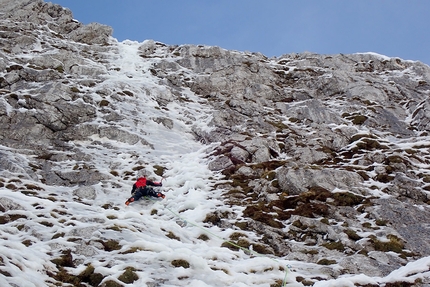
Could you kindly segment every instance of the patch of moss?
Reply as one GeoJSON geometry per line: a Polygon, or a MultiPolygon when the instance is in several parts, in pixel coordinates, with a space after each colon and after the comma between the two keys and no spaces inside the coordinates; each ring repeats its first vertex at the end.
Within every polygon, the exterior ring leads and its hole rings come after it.
{"type": "Polygon", "coordinates": [[[279,181],[275,179],[276,180],[272,180],[271,185],[273,187],[279,189],[280,188],[279,181]]]}
{"type": "Polygon", "coordinates": [[[18,214],[8,214],[9,220],[9,222],[15,221],[19,219],[23,218],[27,219],[27,216],[26,215],[18,214]]]}
{"type": "Polygon", "coordinates": [[[361,142],[356,143],[357,148],[363,150],[368,150],[383,149],[387,149],[389,148],[385,145],[383,145],[378,141],[373,139],[365,138],[360,141],[361,142]]]}
{"type": "Polygon", "coordinates": [[[53,235],[51,239],[56,239],[62,237],[64,237],[65,233],[63,232],[59,233],[57,233],[53,235]]]}
{"type": "Polygon", "coordinates": [[[60,65],[56,67],[55,70],[60,73],[64,73],[64,67],[61,65],[60,65]]]}
{"type": "Polygon", "coordinates": [[[38,191],[44,190],[44,189],[36,185],[32,184],[25,184],[25,187],[30,190],[40,190],[38,191]]]}
{"type": "Polygon", "coordinates": [[[277,128],[278,133],[279,132],[282,132],[284,130],[289,129],[289,127],[281,121],[273,122],[275,121],[265,121],[268,123],[272,125],[277,128]]]}
{"type": "Polygon", "coordinates": [[[51,260],[57,267],[74,267],[73,258],[72,254],[70,249],[63,251],[62,256],[58,258],[51,260]]]}
{"type": "Polygon", "coordinates": [[[292,117],[288,119],[290,122],[295,123],[300,123],[303,121],[301,119],[294,117],[292,117]]]}
{"type": "Polygon", "coordinates": [[[330,265],[338,263],[335,261],[337,260],[333,260],[325,259],[326,258],[319,260],[317,263],[317,264],[322,265],[330,265]]]}
{"type": "Polygon", "coordinates": [[[370,179],[370,177],[366,172],[362,170],[359,170],[355,172],[358,174],[366,181],[369,179],[370,179]]]}
{"type": "Polygon", "coordinates": [[[428,183],[430,183],[430,175],[424,175],[422,178],[423,182],[428,183]]]}
{"type": "Polygon", "coordinates": [[[387,157],[385,162],[388,164],[395,163],[403,163],[406,161],[400,156],[396,155],[392,155],[387,157]]]}
{"type": "Polygon", "coordinates": [[[322,246],[323,246],[330,250],[337,250],[343,252],[345,250],[345,246],[339,241],[335,242],[331,242],[323,243],[322,246]]]}
{"type": "Polygon", "coordinates": [[[32,241],[30,240],[25,240],[21,243],[27,247],[32,245],[32,241]]]}
{"type": "Polygon", "coordinates": [[[122,231],[122,227],[119,226],[115,224],[114,226],[107,227],[107,229],[112,230],[117,232],[121,232],[122,231]]]}
{"type": "Polygon", "coordinates": [[[205,234],[201,234],[197,239],[204,241],[208,241],[209,239],[209,237],[205,234]]]}
{"type": "Polygon", "coordinates": [[[360,125],[364,124],[364,123],[368,118],[367,116],[361,115],[355,115],[357,116],[353,116],[352,121],[352,123],[356,125],[360,125]]]}
{"type": "Polygon", "coordinates": [[[104,99],[100,101],[99,106],[101,107],[105,107],[109,105],[111,103],[107,100],[104,99]]]}
{"type": "Polygon", "coordinates": [[[81,284],[81,280],[79,277],[72,274],[68,273],[66,269],[62,267],[57,267],[59,271],[56,274],[49,272],[48,271],[48,275],[55,279],[57,281],[62,283],[66,283],[70,284],[75,287],[83,287],[86,285],[81,284]]]}
{"type": "Polygon", "coordinates": [[[170,230],[166,236],[171,239],[178,240],[176,241],[180,241],[180,237],[177,236],[172,232],[170,230]]]}
{"type": "Polygon", "coordinates": [[[270,254],[274,255],[273,251],[265,245],[261,244],[252,244],[253,250],[259,254],[270,254]]]}
{"type": "Polygon", "coordinates": [[[280,287],[285,286],[282,284],[284,284],[283,280],[276,280],[274,284],[273,282],[270,286],[271,287],[280,287]]]}
{"type": "Polygon", "coordinates": [[[280,167],[284,166],[287,162],[288,161],[280,160],[273,160],[271,161],[263,162],[255,164],[249,165],[251,168],[255,170],[260,169],[267,172],[267,171],[271,171],[275,170],[280,167]]]}
{"type": "Polygon", "coordinates": [[[232,240],[237,240],[242,237],[247,237],[246,235],[240,232],[235,232],[233,233],[228,237],[232,240]]]}
{"type": "Polygon", "coordinates": [[[115,240],[110,239],[112,240],[104,241],[100,241],[102,240],[98,241],[104,246],[104,250],[109,252],[117,250],[119,250],[123,247],[119,244],[119,242],[115,240]]]}
{"type": "Polygon", "coordinates": [[[257,221],[262,222],[266,224],[275,228],[283,228],[284,226],[281,222],[276,220],[277,215],[267,214],[273,211],[268,207],[263,207],[263,204],[259,205],[247,206],[243,213],[244,215],[245,216],[251,218],[257,221]]]}
{"type": "Polygon", "coordinates": [[[319,254],[318,250],[314,249],[310,249],[312,250],[302,250],[299,252],[310,255],[314,255],[319,254]]]}
{"type": "Polygon", "coordinates": [[[222,212],[213,212],[208,214],[207,214],[204,220],[202,221],[205,223],[210,223],[213,225],[218,225],[220,224],[222,219],[228,217],[228,213],[226,212],[220,213],[222,212]]]}
{"type": "Polygon", "coordinates": [[[388,222],[387,220],[377,219],[375,222],[377,226],[386,226],[388,222]]]}
{"type": "Polygon", "coordinates": [[[329,225],[329,220],[326,218],[324,218],[319,221],[324,224],[329,225]]]}
{"type": "Polygon", "coordinates": [[[5,224],[9,222],[9,217],[7,216],[0,216],[0,224],[5,224]]]}
{"type": "Polygon", "coordinates": [[[242,230],[247,230],[248,226],[248,222],[244,221],[240,221],[242,222],[236,222],[235,225],[236,226],[242,230]]]}
{"type": "Polygon", "coordinates": [[[134,95],[133,92],[126,90],[124,90],[123,93],[131,97],[135,96],[134,95]]]}
{"type": "MultiPolygon", "coordinates": [[[[396,282],[391,282],[385,283],[384,287],[406,287],[415,286],[419,286],[422,284],[418,285],[415,285],[415,281],[414,283],[402,281],[398,281],[396,282]]],[[[419,283],[418,281],[417,283],[419,283]]]]}
{"type": "Polygon", "coordinates": [[[364,197],[348,192],[337,192],[339,193],[334,193],[333,192],[332,197],[334,200],[334,204],[338,206],[355,206],[362,203],[364,199],[364,197]]]}
{"type": "Polygon", "coordinates": [[[345,232],[346,235],[347,233],[348,238],[352,240],[357,241],[363,238],[359,236],[355,231],[351,229],[347,229],[345,232]]]}
{"type": "Polygon", "coordinates": [[[182,267],[186,269],[189,268],[190,268],[190,263],[187,261],[183,259],[177,259],[179,260],[174,260],[170,263],[176,268],[182,267]]]}
{"type": "Polygon", "coordinates": [[[45,221],[40,222],[38,223],[47,227],[53,227],[54,225],[55,224],[45,221]]]}
{"type": "Polygon", "coordinates": [[[375,138],[375,136],[368,134],[356,134],[351,138],[349,143],[352,143],[359,140],[363,138],[375,138]]]}
{"type": "Polygon", "coordinates": [[[327,190],[318,186],[316,186],[309,189],[309,191],[303,193],[297,196],[291,196],[287,197],[281,196],[279,200],[272,201],[269,206],[272,213],[273,211],[273,207],[276,207],[283,212],[278,212],[279,220],[285,220],[289,219],[293,215],[298,215],[306,217],[313,218],[322,216],[325,217],[329,215],[330,211],[329,205],[325,203],[328,198],[331,197],[331,193],[327,190]],[[284,211],[288,209],[290,211],[284,211]]]}
{"type": "Polygon", "coordinates": [[[7,189],[13,190],[17,190],[18,189],[16,185],[10,183],[5,186],[7,189]]]}
{"type": "Polygon", "coordinates": [[[134,268],[132,267],[127,267],[123,273],[118,277],[118,280],[127,284],[131,284],[135,281],[139,279],[138,275],[136,273],[134,268]]]}
{"type": "Polygon", "coordinates": [[[102,286],[105,287],[122,287],[124,286],[120,284],[115,281],[111,280],[107,280],[109,281],[104,282],[102,286]]]}
{"type": "Polygon", "coordinates": [[[378,174],[374,179],[377,181],[384,183],[388,183],[392,181],[394,178],[395,177],[388,174],[378,174]]]}
{"type": "Polygon", "coordinates": [[[76,87],[71,87],[71,89],[70,90],[75,93],[80,93],[81,91],[76,87]]]}
{"type": "Polygon", "coordinates": [[[298,215],[310,218],[315,218],[321,216],[328,216],[329,214],[329,208],[327,204],[323,203],[306,203],[299,205],[295,210],[290,212],[291,214],[298,215]]]}
{"type": "Polygon", "coordinates": [[[12,275],[8,272],[0,269],[0,274],[6,277],[12,277],[12,275]]]}
{"type": "Polygon", "coordinates": [[[159,176],[163,176],[164,172],[168,169],[167,168],[159,165],[155,165],[153,167],[154,169],[154,173],[159,176]]]}
{"type": "Polygon", "coordinates": [[[270,171],[263,173],[262,178],[268,181],[273,181],[276,177],[276,172],[274,171],[270,171]]]}
{"type": "Polygon", "coordinates": [[[109,203],[107,203],[101,206],[103,207],[101,208],[106,209],[111,209],[112,207],[113,206],[109,203]]]}
{"type": "Polygon", "coordinates": [[[21,193],[26,195],[29,196],[36,196],[37,194],[37,192],[36,191],[28,190],[21,190],[21,193]]]}
{"type": "Polygon", "coordinates": [[[235,188],[240,188],[245,194],[250,192],[253,190],[249,185],[249,183],[252,178],[249,178],[243,175],[237,175],[235,174],[230,177],[231,180],[230,185],[235,188]]]}
{"type": "Polygon", "coordinates": [[[115,170],[111,170],[110,173],[112,175],[117,177],[118,175],[119,177],[119,173],[116,171],[115,170]]]}
{"type": "Polygon", "coordinates": [[[326,189],[319,186],[313,186],[306,192],[299,195],[299,201],[303,202],[318,201],[325,202],[331,195],[331,193],[326,189]]]}
{"type": "Polygon", "coordinates": [[[92,286],[99,286],[104,277],[102,274],[98,273],[94,273],[95,269],[91,264],[87,266],[86,269],[79,274],[78,277],[81,281],[82,282],[88,283],[92,286]]]}
{"type": "Polygon", "coordinates": [[[250,245],[251,245],[249,241],[245,239],[242,238],[237,241],[237,242],[226,241],[220,246],[223,247],[224,247],[234,251],[237,251],[242,248],[247,249],[249,249],[250,245]]]}
{"type": "Polygon", "coordinates": [[[369,222],[365,222],[361,224],[363,225],[362,226],[365,228],[372,228],[372,224],[369,222]]]}
{"type": "Polygon", "coordinates": [[[371,238],[371,242],[372,242],[375,249],[375,250],[385,252],[392,251],[397,253],[401,253],[404,248],[404,243],[401,239],[394,235],[391,235],[391,234],[386,237],[390,240],[388,242],[382,241],[379,240],[375,238],[371,238]]]}
{"type": "Polygon", "coordinates": [[[56,197],[50,196],[45,199],[49,200],[53,202],[57,202],[57,199],[55,198],[56,197]]]}
{"type": "Polygon", "coordinates": [[[138,171],[145,168],[145,166],[139,165],[132,168],[133,171],[138,171]]]}
{"type": "Polygon", "coordinates": [[[308,226],[303,224],[300,220],[297,220],[293,222],[292,225],[293,226],[294,226],[303,230],[305,230],[309,227],[308,226]]]}

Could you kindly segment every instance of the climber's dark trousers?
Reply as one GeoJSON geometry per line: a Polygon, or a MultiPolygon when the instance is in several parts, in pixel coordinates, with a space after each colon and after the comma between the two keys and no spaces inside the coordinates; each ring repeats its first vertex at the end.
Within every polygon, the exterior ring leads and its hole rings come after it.
{"type": "Polygon", "coordinates": [[[132,197],[136,201],[140,199],[141,197],[148,196],[157,197],[157,193],[151,188],[147,187],[143,188],[138,188],[132,197]]]}

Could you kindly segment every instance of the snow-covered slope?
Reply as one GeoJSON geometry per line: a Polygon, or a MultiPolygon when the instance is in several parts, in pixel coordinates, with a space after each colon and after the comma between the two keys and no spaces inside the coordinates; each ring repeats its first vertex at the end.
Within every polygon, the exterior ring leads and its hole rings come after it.
{"type": "MultiPolygon", "coordinates": [[[[118,51],[108,56],[112,59],[111,65],[119,68],[121,72],[110,72],[102,88],[115,90],[119,85],[137,95],[134,99],[125,101],[117,105],[118,111],[127,116],[116,125],[130,133],[144,134],[148,144],[128,144],[126,139],[120,141],[94,136],[88,141],[74,141],[73,146],[93,159],[91,163],[100,173],[128,174],[134,167],[144,167],[152,172],[155,165],[165,167],[162,191],[166,192],[166,200],[142,200],[125,207],[124,202],[129,197],[131,186],[138,170],[126,180],[120,177],[107,180],[88,189],[72,187],[44,185],[22,177],[20,173],[6,172],[8,178],[3,178],[1,202],[6,209],[2,216],[1,254],[2,286],[53,286],[57,280],[72,280],[59,277],[49,278],[59,271],[51,260],[70,254],[70,266],[66,265],[66,272],[77,276],[90,266],[94,267],[94,273],[103,275],[103,282],[118,281],[126,269],[131,268],[137,279],[132,286],[266,286],[284,278],[287,262],[279,258],[253,256],[241,251],[235,252],[220,246],[235,230],[208,226],[204,222],[207,213],[233,211],[222,203],[219,190],[213,187],[220,177],[207,169],[208,158],[206,151],[208,147],[199,142],[192,136],[190,127],[196,120],[202,129],[209,129],[210,109],[191,93],[182,95],[188,98],[186,107],[174,102],[161,109],[150,94],[154,93],[171,93],[155,82],[149,73],[150,61],[142,63],[136,51],[142,43],[127,41],[118,44],[118,51]],[[152,119],[166,117],[174,124],[170,129],[152,119]],[[31,189],[35,190],[26,192],[22,188],[31,189]]],[[[65,162],[62,167],[63,171],[76,169],[77,162],[65,162]]],[[[102,127],[103,122],[95,117],[95,122],[102,127]]],[[[2,151],[15,152],[3,146],[2,151]]],[[[294,276],[289,274],[289,281],[294,282],[294,276]]],[[[154,174],[153,179],[162,179],[154,174]]],[[[23,158],[15,153],[14,157],[23,158]]]]}
{"type": "MultiPolygon", "coordinates": [[[[0,286],[357,286],[428,286],[430,279],[430,258],[421,239],[412,246],[425,255],[410,253],[392,226],[371,217],[372,212],[353,213],[371,206],[370,200],[388,201],[398,195],[386,193],[391,184],[377,180],[383,167],[392,169],[408,178],[406,195],[410,210],[421,210],[423,215],[428,213],[425,188],[429,173],[426,105],[428,98],[425,67],[370,54],[355,56],[370,61],[343,66],[343,61],[354,61],[354,57],[321,60],[313,55],[294,55],[274,59],[213,47],[169,46],[149,40],[142,43],[130,41],[119,42],[104,34],[109,28],[77,24],[66,9],[39,1],[1,1],[3,8],[1,22],[4,28],[0,64],[0,114],[1,124],[0,167],[0,286]],[[311,196],[314,186],[332,187],[331,194],[354,195],[360,204],[334,206],[334,217],[290,215],[291,208],[282,208],[272,202],[295,200],[294,187],[310,189],[304,196],[311,196]],[[166,199],[146,199],[124,206],[134,181],[140,169],[147,169],[154,180],[162,180],[166,199]],[[381,98],[399,97],[404,110],[393,104],[389,111],[379,113],[381,98]],[[317,243],[336,235],[344,250],[330,249],[317,243]],[[250,192],[240,181],[246,174],[255,181],[250,192]],[[392,241],[395,246],[383,251],[370,246],[369,242],[382,245],[392,241]],[[352,81],[332,84],[332,80],[345,74],[352,81]],[[249,206],[262,206],[256,218],[249,206]],[[377,271],[363,265],[369,262],[380,265],[377,271]],[[358,76],[349,70],[377,72],[358,76]],[[321,81],[311,88],[309,75],[321,81]],[[351,270],[336,261],[343,257],[351,270]],[[253,153],[249,163],[244,147],[253,153]],[[263,176],[256,176],[256,170],[262,166],[263,176]],[[417,99],[406,98],[412,89],[417,99]],[[384,153],[392,160],[384,165],[384,153]],[[231,162],[239,163],[237,170],[232,169],[231,162]],[[399,153],[410,161],[399,161],[399,153]],[[229,179],[225,170],[235,172],[229,179]],[[330,64],[345,68],[336,70],[330,64]],[[367,270],[362,275],[354,270],[367,270]],[[319,101],[327,93],[330,98],[319,101]]],[[[320,188],[325,197],[304,202],[304,207],[337,201],[320,188]]],[[[425,225],[416,233],[427,234],[425,225]]],[[[374,209],[382,212],[381,204],[374,209]]]]}

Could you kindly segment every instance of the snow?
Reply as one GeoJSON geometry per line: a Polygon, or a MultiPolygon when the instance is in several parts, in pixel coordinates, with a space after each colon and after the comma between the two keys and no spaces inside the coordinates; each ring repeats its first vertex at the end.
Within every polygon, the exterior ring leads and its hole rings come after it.
{"type": "MultiPolygon", "coordinates": [[[[171,92],[156,82],[149,70],[157,59],[143,61],[137,52],[142,43],[127,41],[118,43],[119,49],[118,54],[111,54],[112,65],[121,69],[110,69],[108,78],[103,84],[106,89],[115,90],[121,82],[124,90],[131,90],[136,98],[125,100],[117,105],[122,113],[130,115],[120,123],[122,129],[132,134],[144,134],[149,144],[138,143],[130,144],[124,139],[113,140],[107,137],[93,136],[91,140],[73,143],[96,159],[97,169],[105,174],[115,169],[120,175],[139,163],[149,166],[160,165],[166,167],[162,190],[167,194],[164,200],[141,200],[128,206],[124,205],[133,183],[132,179],[112,179],[110,185],[100,184],[95,186],[96,196],[95,200],[80,199],[72,195],[75,187],[49,186],[38,184],[46,190],[37,192],[37,196],[28,196],[4,187],[0,188],[1,196],[23,206],[17,210],[6,211],[7,215],[20,215],[24,217],[0,226],[0,253],[4,266],[0,266],[0,270],[12,276],[0,276],[0,286],[46,286],[50,279],[47,273],[57,271],[52,259],[61,256],[61,250],[72,249],[80,252],[73,258],[81,263],[77,269],[69,268],[76,275],[83,271],[85,265],[91,264],[97,273],[105,275],[105,281],[117,279],[127,267],[134,267],[139,278],[133,286],[192,286],[269,286],[286,278],[287,286],[305,286],[296,281],[296,277],[312,275],[324,278],[322,274],[313,274],[315,265],[297,261],[293,262],[271,256],[259,255],[245,250],[233,251],[220,245],[236,230],[209,225],[203,222],[208,213],[228,211],[240,216],[240,208],[233,209],[223,203],[221,196],[222,190],[214,188],[214,183],[222,177],[206,168],[209,159],[206,152],[208,147],[193,138],[192,128],[197,126],[202,130],[210,130],[211,111],[207,105],[189,91],[182,91],[189,100],[186,108],[176,103],[168,103],[166,109],[156,109],[159,105],[152,95],[157,94],[169,98],[171,92]],[[98,252],[102,248],[100,241],[117,240],[121,249],[108,252],[98,252]],[[171,263],[175,260],[187,260],[191,268],[174,268],[171,263]],[[156,118],[173,119],[173,127],[169,128],[152,120],[156,118]],[[210,238],[206,241],[197,239],[203,234],[210,238]],[[116,208],[102,208],[106,203],[116,208]],[[31,232],[20,232],[18,226],[31,232]],[[65,234],[54,239],[54,234],[65,234]],[[27,247],[23,242],[31,242],[27,247]],[[55,200],[49,199],[55,195],[55,200]]],[[[393,280],[410,281],[423,276],[429,276],[430,256],[404,266],[383,278],[374,278],[363,275],[344,275],[337,279],[317,282],[314,286],[355,286],[354,284],[377,284],[393,280]]],[[[70,162],[66,169],[82,163],[70,162]]],[[[34,183],[28,179],[21,179],[24,183],[34,183]]],[[[152,173],[151,178],[162,180],[152,173]]]]}
{"type": "Polygon", "coordinates": [[[368,284],[380,284],[391,282],[405,282],[414,283],[416,279],[420,279],[424,276],[428,278],[430,275],[430,257],[425,257],[413,262],[408,263],[407,265],[400,268],[390,273],[390,274],[383,278],[378,277],[372,278],[363,274],[346,277],[334,280],[330,280],[318,282],[313,286],[319,287],[352,286],[350,287],[356,286],[355,284],[365,285],[368,284]]]}
{"type": "Polygon", "coordinates": [[[385,60],[387,61],[391,60],[391,58],[387,56],[377,53],[373,52],[366,52],[362,53],[354,53],[359,55],[362,54],[366,54],[374,56],[380,58],[381,60],[385,60]]]}

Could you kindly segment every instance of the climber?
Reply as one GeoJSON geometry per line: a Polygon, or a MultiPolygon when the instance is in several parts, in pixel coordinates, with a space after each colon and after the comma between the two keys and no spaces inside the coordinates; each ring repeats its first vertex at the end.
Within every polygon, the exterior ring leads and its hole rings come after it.
{"type": "Polygon", "coordinates": [[[147,186],[162,186],[162,181],[158,182],[155,182],[147,179],[148,174],[145,170],[139,174],[137,181],[133,184],[133,186],[131,192],[132,196],[124,204],[128,205],[132,202],[139,200],[141,197],[146,196],[150,196],[160,198],[165,198],[165,195],[160,192],[155,192],[152,188],[147,186]]]}

